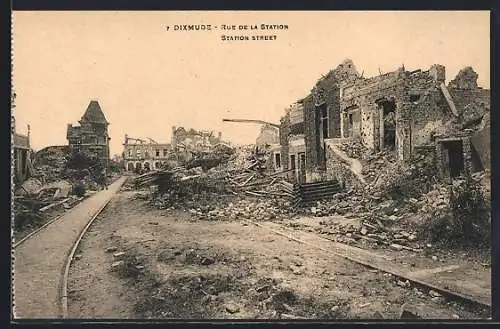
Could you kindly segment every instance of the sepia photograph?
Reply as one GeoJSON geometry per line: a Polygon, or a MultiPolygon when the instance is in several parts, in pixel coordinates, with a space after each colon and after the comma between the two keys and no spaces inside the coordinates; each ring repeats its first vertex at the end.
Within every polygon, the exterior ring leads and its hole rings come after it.
{"type": "Polygon", "coordinates": [[[198,320],[202,319],[295,320],[491,320],[491,242],[490,11],[12,11],[11,182],[12,319],[198,320]]]}

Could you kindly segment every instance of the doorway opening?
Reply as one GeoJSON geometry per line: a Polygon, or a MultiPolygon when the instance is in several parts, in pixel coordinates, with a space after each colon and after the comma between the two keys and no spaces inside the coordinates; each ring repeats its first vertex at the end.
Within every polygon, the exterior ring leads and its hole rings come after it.
{"type": "Polygon", "coordinates": [[[140,173],[142,170],[142,165],[139,161],[137,164],[136,162],[136,167],[135,169],[137,173],[140,173]]]}
{"type": "Polygon", "coordinates": [[[380,141],[381,142],[380,149],[387,149],[391,150],[395,149],[396,143],[396,106],[395,101],[385,99],[378,102],[381,109],[381,121],[380,134],[381,132],[380,141]]]}
{"type": "Polygon", "coordinates": [[[296,159],[295,155],[290,155],[290,164],[291,176],[292,174],[294,181],[296,178],[296,159]]]}
{"type": "Polygon", "coordinates": [[[444,169],[446,176],[453,178],[459,177],[463,173],[464,169],[463,145],[461,140],[456,140],[450,141],[443,142],[443,160],[444,169]]]}

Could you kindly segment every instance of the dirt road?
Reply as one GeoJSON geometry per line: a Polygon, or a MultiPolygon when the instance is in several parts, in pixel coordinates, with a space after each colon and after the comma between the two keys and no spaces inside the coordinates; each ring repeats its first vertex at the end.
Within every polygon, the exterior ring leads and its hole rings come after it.
{"type": "Polygon", "coordinates": [[[69,316],[75,318],[224,318],[299,319],[373,318],[382,317],[389,319],[399,318],[403,308],[422,317],[435,319],[478,318],[484,316],[466,310],[461,306],[398,281],[388,275],[274,234],[264,229],[238,221],[206,221],[194,220],[187,214],[167,215],[161,210],[152,209],[132,191],[118,193],[87,234],[80,247],[81,258],[73,264],[70,272],[69,291],[69,316]]]}

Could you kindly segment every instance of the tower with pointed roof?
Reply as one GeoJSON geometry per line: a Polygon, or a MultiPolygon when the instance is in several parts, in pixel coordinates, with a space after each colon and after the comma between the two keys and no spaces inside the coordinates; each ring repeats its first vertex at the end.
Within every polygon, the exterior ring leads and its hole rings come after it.
{"type": "Polygon", "coordinates": [[[110,138],[108,134],[108,129],[109,123],[106,119],[101,107],[97,100],[91,100],[83,116],[79,121],[79,125],[74,126],[68,123],[67,137],[71,151],[82,151],[96,154],[100,158],[102,163],[107,166],[110,157],[109,146],[109,142],[110,138]]]}

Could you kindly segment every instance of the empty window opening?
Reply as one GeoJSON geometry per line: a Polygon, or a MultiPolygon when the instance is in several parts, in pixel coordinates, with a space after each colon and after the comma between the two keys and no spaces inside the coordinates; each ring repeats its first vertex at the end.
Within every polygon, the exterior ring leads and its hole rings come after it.
{"type": "Polygon", "coordinates": [[[383,142],[383,147],[389,149],[394,149],[396,142],[396,125],[395,116],[396,106],[394,101],[388,101],[386,100],[379,103],[383,110],[382,115],[383,113],[383,134],[382,138],[383,142]]]}
{"type": "Polygon", "coordinates": [[[296,162],[295,155],[290,155],[290,168],[291,170],[295,170],[296,168],[296,162]]]}
{"type": "Polygon", "coordinates": [[[322,107],[321,110],[321,123],[322,135],[324,139],[325,139],[329,138],[328,111],[326,107],[322,107]]]}
{"type": "Polygon", "coordinates": [[[443,142],[443,167],[446,176],[453,178],[459,177],[464,170],[463,146],[461,140],[454,141],[449,141],[443,142]]]}
{"type": "Polygon", "coordinates": [[[136,171],[137,172],[143,171],[142,170],[142,164],[138,162],[137,164],[136,162],[136,169],[135,167],[136,171]]]}
{"type": "Polygon", "coordinates": [[[150,163],[149,162],[145,162],[144,165],[144,167],[145,171],[149,171],[151,170],[150,165],[150,163]]]}
{"type": "Polygon", "coordinates": [[[156,150],[156,157],[159,157],[160,155],[160,151],[158,150],[156,150]]]}
{"type": "Polygon", "coordinates": [[[281,157],[280,153],[276,153],[275,156],[275,164],[276,168],[281,168],[281,157]]]}
{"type": "Polygon", "coordinates": [[[127,170],[129,171],[133,171],[134,170],[134,166],[133,163],[128,163],[127,166],[127,170]]]}
{"type": "Polygon", "coordinates": [[[163,149],[163,156],[166,157],[167,155],[167,151],[168,153],[167,149],[163,149]]]}

